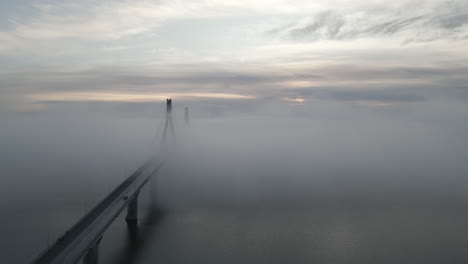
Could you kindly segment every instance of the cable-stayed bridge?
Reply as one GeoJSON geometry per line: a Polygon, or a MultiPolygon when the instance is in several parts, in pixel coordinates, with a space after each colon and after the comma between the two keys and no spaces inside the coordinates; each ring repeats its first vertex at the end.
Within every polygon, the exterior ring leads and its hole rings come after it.
{"type": "MultiPolygon", "coordinates": [[[[149,181],[152,176],[156,174],[163,164],[163,160],[150,159],[141,166],[132,174],[121,183],[90,211],[75,224],[71,227],[33,261],[34,264],[75,264],[82,260],[84,264],[98,264],[99,244],[105,231],[127,206],[127,211],[126,220],[128,225],[136,225],[138,216],[138,196],[142,187],[149,181]]],[[[167,99],[167,107],[165,125],[163,135],[163,144],[166,140],[168,133],[175,137],[171,114],[172,110],[172,99],[167,99]]]]}

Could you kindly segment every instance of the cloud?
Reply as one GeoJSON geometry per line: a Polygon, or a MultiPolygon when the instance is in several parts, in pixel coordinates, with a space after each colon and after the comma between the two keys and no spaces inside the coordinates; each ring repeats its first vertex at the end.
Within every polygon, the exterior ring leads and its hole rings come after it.
{"type": "Polygon", "coordinates": [[[301,68],[291,72],[287,67],[275,69],[258,69],[254,71],[240,68],[227,69],[211,68],[197,69],[197,65],[178,70],[157,70],[153,68],[103,67],[69,70],[54,68],[47,68],[31,71],[4,72],[0,74],[3,108],[30,108],[35,105],[55,101],[67,102],[88,101],[133,103],[158,101],[168,97],[175,97],[179,100],[187,100],[205,98],[269,101],[274,102],[294,100],[303,103],[318,101],[326,102],[331,101],[345,103],[363,103],[384,106],[403,104],[411,104],[444,98],[451,100],[467,100],[468,96],[466,70],[465,66],[456,66],[440,65],[436,67],[380,66],[379,67],[336,64],[318,67],[301,68]]]}
{"type": "Polygon", "coordinates": [[[325,38],[336,39],[338,35],[345,23],[342,17],[332,11],[326,11],[317,15],[315,20],[303,26],[294,27],[290,29],[289,34],[295,39],[300,39],[305,36],[308,36],[314,39],[321,38],[321,37],[325,38]]]}
{"type": "MultiPolygon", "coordinates": [[[[139,0],[133,1],[122,0],[118,1],[82,1],[78,4],[71,1],[51,1],[46,4],[35,4],[30,14],[10,13],[5,16],[5,21],[8,25],[0,29],[0,54],[7,56],[17,65],[71,65],[145,63],[174,64],[212,62],[216,61],[220,66],[240,62],[254,64],[260,61],[266,64],[291,62],[347,59],[358,50],[362,51],[357,60],[373,52],[388,60],[388,48],[399,49],[402,43],[440,39],[468,39],[466,19],[467,4],[457,0],[443,6],[440,0],[417,2],[424,3],[420,8],[415,1],[401,0],[388,3],[376,1],[354,1],[336,0],[332,2],[296,0],[286,2],[278,0],[266,1],[254,0],[234,1],[153,1],[139,0]],[[370,38],[381,43],[356,43],[351,40],[370,38]],[[307,45],[320,40],[334,40],[334,45],[325,44],[319,47],[317,43],[307,45]],[[269,35],[275,38],[265,37],[264,32],[270,28],[269,35]]],[[[11,67],[11,63],[2,60],[0,65],[11,67]]],[[[407,50],[407,56],[421,53],[407,50]]]]}
{"type": "MultiPolygon", "coordinates": [[[[67,1],[51,1],[34,3],[28,15],[13,13],[7,13],[4,17],[8,25],[4,30],[0,30],[0,52],[23,51],[36,51],[40,52],[50,46],[53,51],[57,45],[62,47],[77,41],[92,42],[115,41],[143,34],[154,34],[154,31],[168,22],[182,20],[241,17],[247,14],[271,14],[294,13],[302,10],[296,5],[286,4],[279,0],[271,1],[262,1],[246,0],[242,1],[214,0],[209,1],[199,0],[186,1],[182,0],[161,1],[139,0],[95,1],[85,0],[80,2],[65,0],[67,1]]],[[[301,1],[296,1],[298,5],[304,7],[308,6],[307,2],[301,1]]]]}
{"type": "Polygon", "coordinates": [[[343,40],[349,40],[365,38],[395,37],[405,43],[413,41],[430,41],[444,39],[463,39],[468,29],[468,2],[460,0],[443,2],[427,6],[423,4],[407,7],[403,5],[393,8],[388,6],[378,9],[374,7],[363,7],[352,9],[334,9],[322,11],[298,21],[283,24],[267,31],[267,35],[280,36],[287,39],[298,41],[343,40]]]}
{"type": "Polygon", "coordinates": [[[31,51],[44,49],[48,47],[63,46],[78,41],[91,42],[114,41],[153,31],[157,27],[170,20],[209,16],[214,16],[215,12],[200,12],[207,7],[198,1],[183,4],[178,1],[160,1],[156,2],[150,1],[82,1],[78,4],[74,2],[65,1],[42,4],[35,4],[31,15],[26,17],[13,14],[8,15],[9,28],[0,33],[0,40],[5,40],[0,47],[0,51],[31,51]]]}

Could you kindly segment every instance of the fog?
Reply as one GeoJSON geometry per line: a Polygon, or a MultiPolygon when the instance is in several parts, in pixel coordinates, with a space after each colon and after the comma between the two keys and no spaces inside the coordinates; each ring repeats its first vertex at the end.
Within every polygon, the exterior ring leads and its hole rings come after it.
{"type": "MultiPolygon", "coordinates": [[[[334,102],[291,102],[276,100],[203,99],[174,101],[173,117],[176,136],[167,154],[167,161],[150,186],[145,187],[142,216],[146,215],[149,201],[153,199],[168,213],[158,233],[144,224],[143,233],[154,239],[162,239],[161,243],[143,243],[143,264],[162,259],[167,263],[186,263],[190,257],[205,261],[225,261],[223,253],[213,254],[208,248],[217,246],[215,242],[242,238],[238,244],[251,234],[266,252],[259,255],[235,246],[230,247],[237,257],[233,261],[267,262],[275,253],[274,247],[284,250],[283,261],[293,254],[298,262],[320,260],[325,263],[337,259],[305,256],[301,246],[313,243],[296,241],[307,228],[322,226],[322,232],[331,226],[354,225],[356,234],[377,234],[390,231],[382,226],[377,233],[365,229],[383,222],[418,226],[423,218],[432,217],[434,222],[425,223],[449,238],[455,249],[462,244],[449,226],[466,220],[467,190],[467,110],[463,102],[436,100],[392,106],[372,106],[334,102]],[[196,244],[204,257],[190,253],[180,245],[191,241],[205,241],[196,244]],[[195,229],[208,225],[210,229],[202,236],[190,237],[192,223],[195,229]],[[185,105],[190,108],[190,124],[186,125],[182,119],[185,105]],[[345,213],[359,214],[363,209],[370,217],[352,219],[345,213]],[[262,234],[280,237],[262,240],[262,234]],[[178,223],[189,229],[183,234],[178,223]],[[292,231],[279,234],[278,228],[292,231]],[[398,217],[406,217],[409,222],[401,222],[398,217]],[[155,247],[159,257],[150,254],[155,247]],[[341,225],[332,221],[343,218],[341,225]],[[332,220],[327,228],[327,214],[332,220]],[[379,209],[391,207],[393,211],[379,209]]],[[[0,201],[2,220],[1,258],[13,263],[29,261],[72,224],[150,156],[162,157],[161,138],[165,115],[165,102],[130,103],[78,102],[74,103],[53,102],[40,112],[2,113],[0,201]]],[[[106,234],[103,244],[103,263],[113,263],[119,249],[125,247],[121,221],[117,220],[106,234]]],[[[399,231],[411,241],[425,240],[410,230],[399,231]]],[[[427,248],[439,248],[437,242],[429,240],[427,248]]],[[[360,247],[345,249],[360,255],[360,247]]],[[[371,256],[381,251],[366,247],[371,256]]],[[[360,238],[367,244],[377,238],[360,238]]],[[[362,256],[344,262],[363,260],[362,256]]],[[[339,249],[343,246],[335,245],[328,248],[339,249]]]]}
{"type": "Polygon", "coordinates": [[[425,120],[423,115],[413,114],[411,109],[396,113],[380,112],[358,107],[343,108],[343,112],[331,112],[314,114],[314,106],[286,106],[278,111],[291,111],[276,117],[257,115],[232,116],[194,121],[180,147],[181,155],[172,161],[176,163],[171,167],[175,176],[168,180],[174,188],[182,189],[182,193],[191,197],[191,202],[204,198],[207,203],[238,202],[248,204],[292,206],[302,204],[319,203],[323,200],[350,200],[354,199],[367,201],[386,200],[422,201],[461,197],[465,196],[467,167],[464,162],[466,147],[463,122],[446,118],[425,120]],[[311,110],[307,116],[301,116],[301,111],[311,110]]]}

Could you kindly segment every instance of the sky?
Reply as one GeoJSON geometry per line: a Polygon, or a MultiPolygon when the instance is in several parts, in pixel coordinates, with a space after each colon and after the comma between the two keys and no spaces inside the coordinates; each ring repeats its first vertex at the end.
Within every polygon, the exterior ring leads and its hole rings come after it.
{"type": "Polygon", "coordinates": [[[167,1],[40,1],[23,0],[0,2],[0,112],[37,112],[51,107],[53,102],[155,102],[171,96],[179,100],[206,99],[250,100],[283,102],[287,104],[318,104],[355,105],[374,108],[399,108],[431,101],[447,101],[463,105],[468,98],[467,84],[468,2],[461,0],[398,0],[394,1],[364,0],[305,1],[301,0],[274,1],[243,0],[167,1]]]}

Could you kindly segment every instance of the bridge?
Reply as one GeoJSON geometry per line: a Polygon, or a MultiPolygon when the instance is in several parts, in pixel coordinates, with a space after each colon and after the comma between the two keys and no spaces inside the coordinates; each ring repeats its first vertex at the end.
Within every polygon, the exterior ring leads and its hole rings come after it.
{"type": "MultiPolygon", "coordinates": [[[[127,206],[126,221],[128,225],[136,225],[138,217],[138,196],[142,187],[149,181],[152,176],[156,174],[163,164],[163,160],[150,159],[141,166],[112,191],[108,195],[83,217],[63,234],[31,263],[38,264],[74,264],[82,260],[84,264],[98,264],[99,244],[106,230],[127,206]]],[[[165,142],[167,134],[167,129],[171,130],[173,137],[174,133],[171,114],[172,110],[172,103],[171,99],[167,99],[166,121],[163,136],[163,142],[165,142]]]]}

